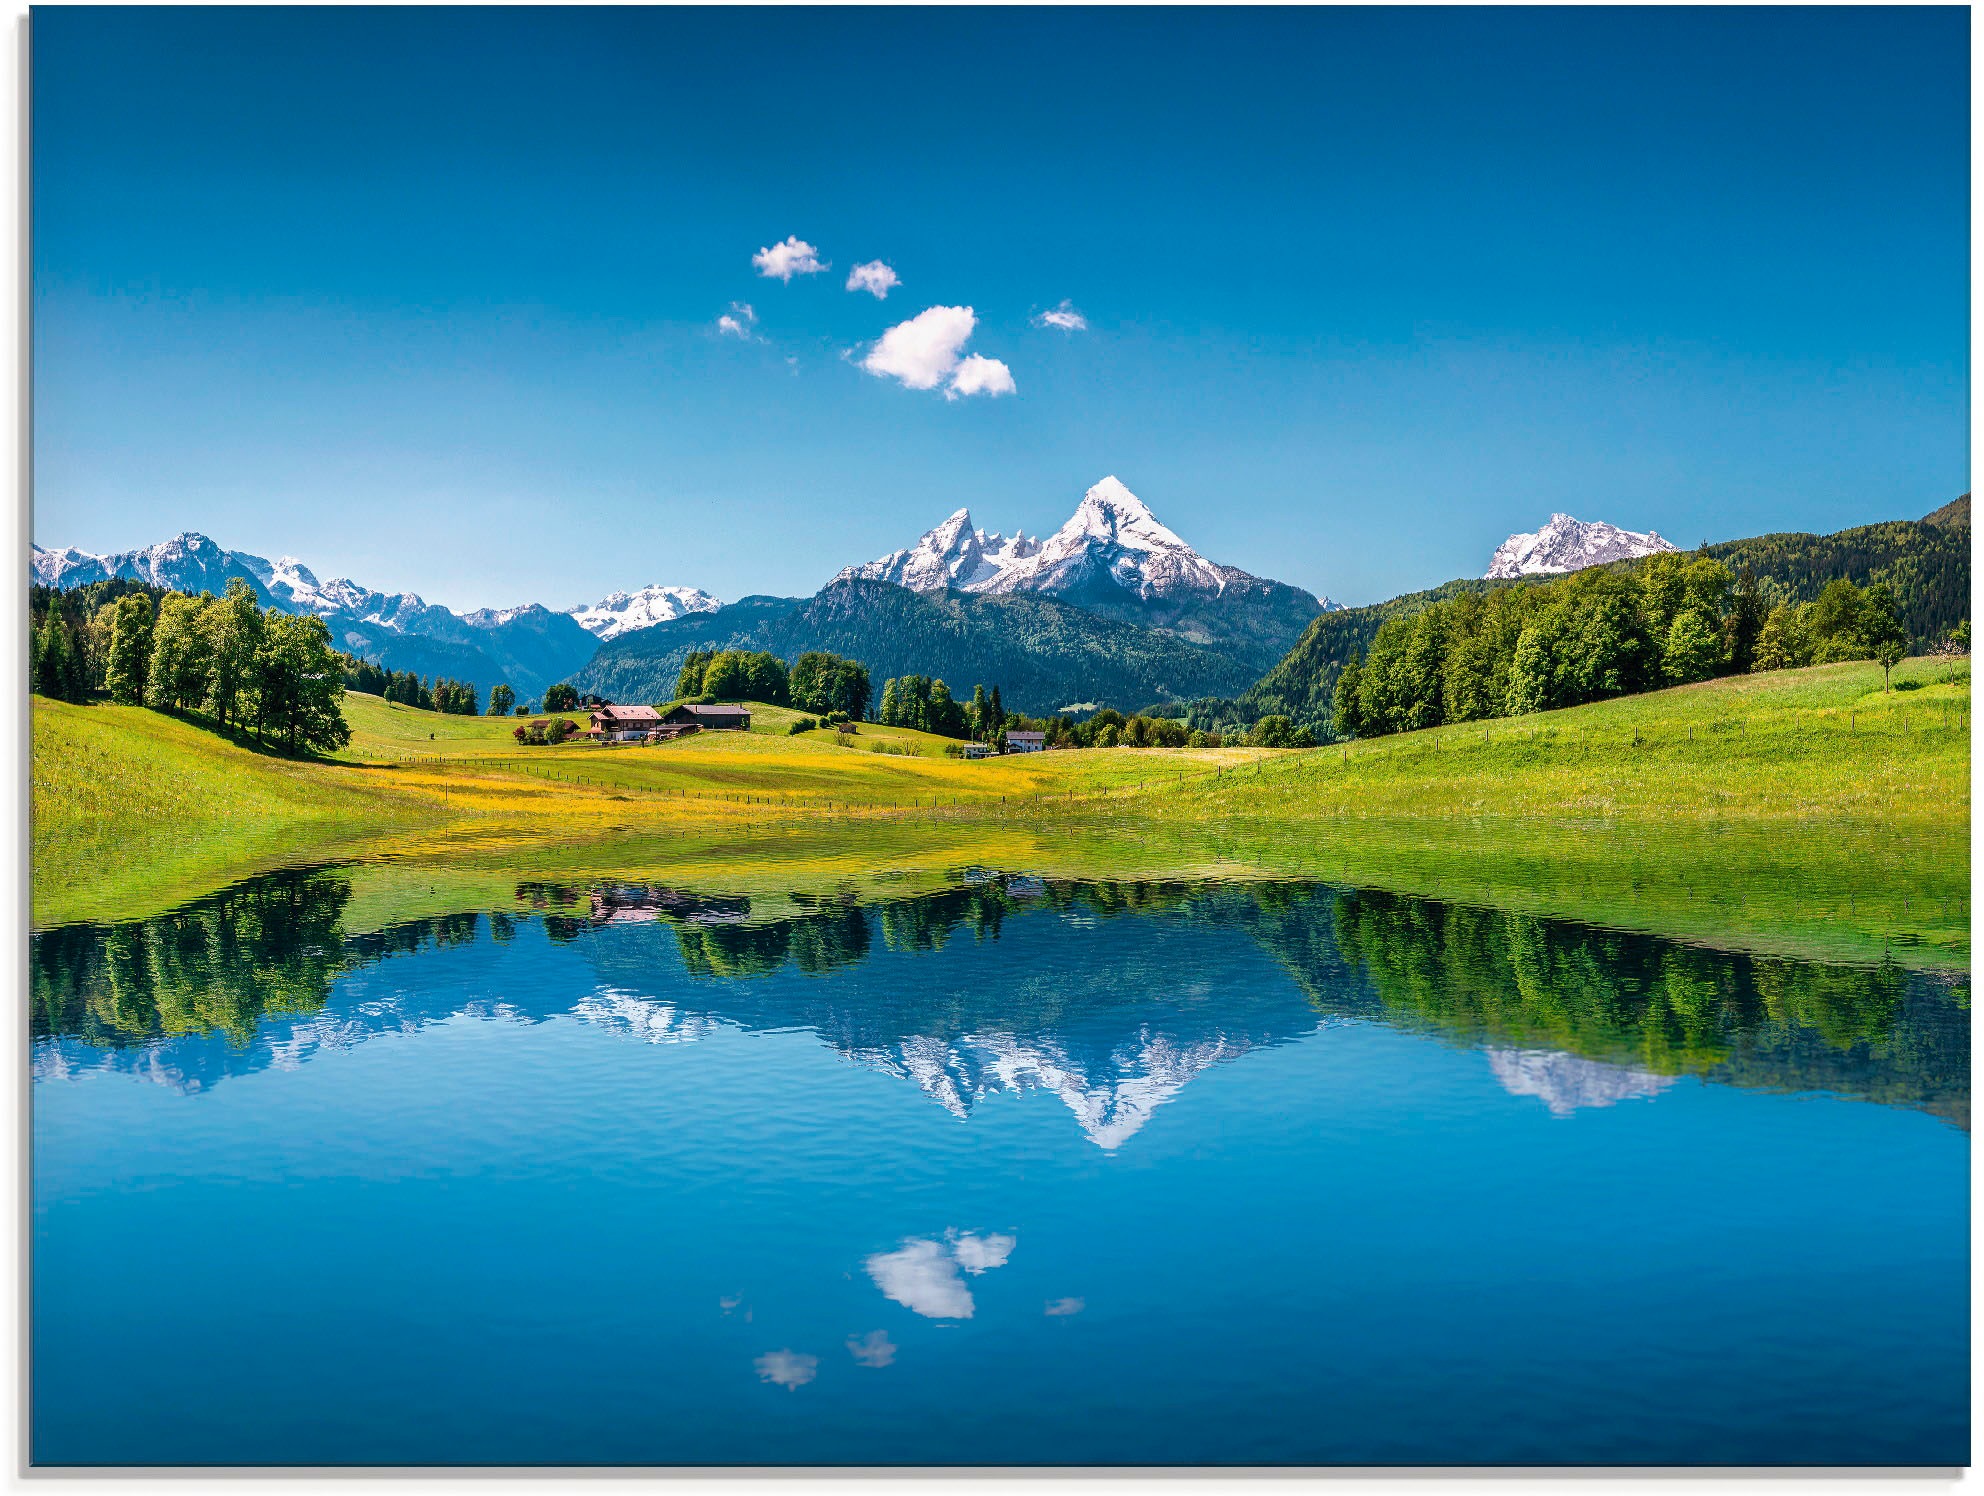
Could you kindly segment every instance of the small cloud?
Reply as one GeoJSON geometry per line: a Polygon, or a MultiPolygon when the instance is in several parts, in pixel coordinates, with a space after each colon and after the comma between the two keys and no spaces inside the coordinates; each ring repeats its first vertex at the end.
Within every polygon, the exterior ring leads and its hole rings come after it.
{"type": "Polygon", "coordinates": [[[719,1303],[723,1313],[727,1316],[742,1304],[743,1300],[741,1295],[726,1295],[720,1297],[719,1303]]]}
{"type": "Polygon", "coordinates": [[[720,335],[734,336],[742,340],[751,341],[757,336],[755,330],[758,319],[753,307],[749,303],[733,302],[728,313],[719,316],[716,325],[720,335]]]}
{"type": "Polygon", "coordinates": [[[1064,1297],[1047,1303],[1044,1310],[1045,1315],[1051,1317],[1063,1317],[1077,1315],[1085,1309],[1085,1299],[1078,1297],[1064,1297]]]}
{"type": "Polygon", "coordinates": [[[980,394],[995,396],[1016,393],[1016,386],[1009,367],[1001,361],[974,354],[961,359],[953,372],[945,395],[949,399],[980,394]]]}
{"type": "Polygon", "coordinates": [[[1058,306],[1036,315],[1033,320],[1036,326],[1056,328],[1069,332],[1088,331],[1088,324],[1084,316],[1072,305],[1071,301],[1064,299],[1058,306]]]}
{"type": "Polygon", "coordinates": [[[893,1363],[897,1349],[885,1331],[877,1330],[859,1338],[850,1336],[845,1344],[858,1364],[872,1368],[885,1368],[893,1363]]]}
{"type": "Polygon", "coordinates": [[[855,266],[849,274],[845,287],[849,291],[866,290],[878,299],[885,299],[890,289],[900,284],[900,279],[896,272],[884,262],[877,260],[855,266]]]}
{"type": "Polygon", "coordinates": [[[861,361],[861,368],[875,375],[895,378],[910,389],[934,389],[958,364],[961,351],[976,326],[976,314],[971,307],[934,306],[887,330],[861,361]]]}
{"type": "Polygon", "coordinates": [[[818,1358],[812,1355],[794,1352],[789,1349],[782,1349],[756,1358],[754,1365],[761,1381],[769,1382],[794,1390],[813,1381],[817,1374],[818,1358]]]}
{"type": "Polygon", "coordinates": [[[788,282],[795,275],[817,274],[828,267],[819,259],[816,247],[800,239],[795,234],[778,244],[763,248],[752,256],[752,263],[761,276],[788,282]]]}

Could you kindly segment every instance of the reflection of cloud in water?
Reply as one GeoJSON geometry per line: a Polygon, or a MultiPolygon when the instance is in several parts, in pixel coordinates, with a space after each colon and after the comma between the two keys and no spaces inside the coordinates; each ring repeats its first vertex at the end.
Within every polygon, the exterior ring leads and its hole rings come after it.
{"type": "Polygon", "coordinates": [[[1044,1312],[1047,1317],[1064,1317],[1079,1314],[1085,1309],[1085,1299],[1078,1297],[1065,1297],[1047,1302],[1044,1312]]]}
{"type": "Polygon", "coordinates": [[[952,1250],[954,1258],[966,1272],[975,1275],[1004,1265],[1016,1244],[1016,1237],[1009,1234],[990,1234],[982,1237],[971,1233],[960,1235],[952,1232],[948,1237],[953,1243],[952,1250]]]}
{"type": "Polygon", "coordinates": [[[875,1330],[863,1337],[849,1337],[845,1343],[857,1364],[873,1368],[885,1368],[893,1363],[897,1349],[885,1331],[875,1330]]]}
{"type": "Polygon", "coordinates": [[[1543,1101],[1554,1116],[1566,1117],[1583,1108],[1608,1107],[1622,1100],[1651,1099],[1674,1085],[1674,1078],[1639,1069],[1592,1060],[1562,1052],[1492,1048],[1486,1052],[1492,1072],[1510,1095],[1534,1097],[1543,1101]]]}
{"type": "Polygon", "coordinates": [[[943,1241],[920,1238],[907,1239],[896,1251],[874,1254],[863,1265],[884,1296],[927,1318],[964,1319],[974,1317],[975,1301],[960,1272],[976,1275],[1004,1265],[1016,1245],[1016,1237],[1009,1234],[952,1233],[943,1241]]]}
{"type": "Polygon", "coordinates": [[[811,1382],[817,1376],[818,1358],[812,1355],[781,1349],[756,1358],[754,1365],[761,1380],[794,1389],[811,1382]]]}

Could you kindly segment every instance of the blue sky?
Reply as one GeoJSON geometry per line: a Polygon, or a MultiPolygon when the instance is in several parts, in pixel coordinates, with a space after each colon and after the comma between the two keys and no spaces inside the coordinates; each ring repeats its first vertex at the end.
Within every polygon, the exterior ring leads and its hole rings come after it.
{"type": "Polygon", "coordinates": [[[1659,531],[1677,543],[1919,515],[1968,488],[1968,13],[1951,9],[1214,11],[47,9],[34,23],[35,538],[120,549],[182,531],[456,606],[578,602],[651,581],[798,595],[967,506],[986,528],[1052,530],[1096,478],[1115,472],[1205,555],[1356,603],[1482,570],[1495,543],[1560,511],[1659,531]],[[752,257],[796,235],[829,269],[766,277],[752,257]],[[885,300],[846,282],[875,260],[895,272],[885,300]],[[933,308],[971,308],[924,321],[872,357],[887,330],[933,308]],[[1087,327],[1042,325],[1065,302],[1087,327]]]}

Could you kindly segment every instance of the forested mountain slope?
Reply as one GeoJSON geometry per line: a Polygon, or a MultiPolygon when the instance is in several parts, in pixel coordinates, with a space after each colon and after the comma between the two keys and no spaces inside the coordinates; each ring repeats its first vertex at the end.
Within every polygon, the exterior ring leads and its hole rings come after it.
{"type": "Polygon", "coordinates": [[[767,649],[790,661],[807,650],[827,650],[865,663],[877,688],[889,677],[919,673],[944,680],[956,691],[997,684],[1010,708],[1036,714],[1085,700],[1132,709],[1145,702],[1233,693],[1254,673],[1245,659],[1158,630],[1107,618],[1054,599],[1033,594],[975,595],[953,591],[918,593],[885,582],[853,579],[836,582],[804,601],[756,598],[609,641],[572,681],[577,688],[624,702],[666,700],[674,694],[676,675],[692,648],[767,649]]]}
{"type": "MultiPolygon", "coordinates": [[[[1967,494],[1920,521],[1883,522],[1826,535],[1784,532],[1707,546],[1707,552],[1739,574],[1753,566],[1767,603],[1813,601],[1827,582],[1840,577],[1862,586],[1885,581],[1895,592],[1914,649],[1924,648],[1970,614],[1970,537],[1967,494]]],[[[1346,663],[1367,653],[1380,626],[1390,618],[1416,614],[1431,605],[1467,593],[1482,593],[1535,581],[1462,579],[1372,605],[1320,614],[1291,651],[1239,699],[1249,715],[1283,714],[1305,724],[1328,723],[1336,683],[1346,663]]],[[[1630,572],[1644,563],[1639,559],[1612,563],[1611,569],[1630,572]]]]}

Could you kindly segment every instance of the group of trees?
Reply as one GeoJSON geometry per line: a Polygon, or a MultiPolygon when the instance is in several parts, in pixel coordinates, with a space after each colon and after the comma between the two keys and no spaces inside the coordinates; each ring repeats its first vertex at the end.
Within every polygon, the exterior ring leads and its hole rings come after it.
{"type": "Polygon", "coordinates": [[[548,720],[540,719],[516,726],[513,730],[513,736],[518,743],[529,745],[559,745],[580,731],[577,722],[561,717],[554,716],[548,720]]]}
{"type": "Polygon", "coordinates": [[[341,748],[351,736],[341,711],[345,675],[323,618],[261,609],[248,582],[236,577],[221,597],[132,588],[102,603],[86,623],[78,621],[79,606],[67,599],[48,599],[30,660],[34,690],[78,702],[101,690],[118,703],[208,715],[221,730],[248,734],[292,752],[341,748]]]}
{"type": "Polygon", "coordinates": [[[872,700],[872,685],[866,665],[825,651],[810,651],[799,655],[789,674],[790,705],[829,720],[859,720],[867,716],[872,700]]]}
{"type": "Polygon", "coordinates": [[[1738,580],[1722,561],[1700,553],[1649,556],[1634,569],[1592,568],[1546,583],[1447,597],[1413,614],[1389,618],[1378,628],[1366,659],[1351,658],[1336,682],[1332,727],[1338,736],[1373,736],[1458,722],[1523,714],[1735,673],[1841,659],[1879,658],[1891,666],[1908,644],[1891,589],[1881,582],[1863,589],[1841,579],[1828,585],[1813,603],[1768,608],[1751,571],[1738,580]]]}
{"type": "Polygon", "coordinates": [[[748,652],[739,650],[697,651],[689,653],[678,674],[675,695],[677,699],[706,697],[722,700],[752,700],[779,706],[791,705],[790,675],[783,661],[768,651],[748,652]]]}
{"type": "Polygon", "coordinates": [[[125,579],[110,579],[67,590],[35,586],[30,589],[29,647],[30,690],[61,701],[84,702],[105,690],[116,603],[129,595],[144,598],[155,608],[165,589],[125,579]]]}
{"type": "MultiPolygon", "coordinates": [[[[377,695],[388,701],[420,709],[460,715],[478,715],[478,695],[474,684],[443,677],[428,681],[411,671],[397,672],[368,661],[346,655],[340,657],[346,690],[377,695]]],[[[507,717],[514,709],[521,715],[529,709],[517,703],[513,688],[501,683],[490,690],[487,714],[507,717]]]]}
{"type": "Polygon", "coordinates": [[[876,717],[884,725],[904,727],[950,738],[994,741],[1007,722],[996,686],[988,697],[982,685],[976,687],[970,706],[955,699],[944,681],[921,675],[906,675],[885,681],[876,717]]]}
{"type": "Polygon", "coordinates": [[[1015,719],[1011,726],[1041,730],[1048,748],[1183,747],[1257,746],[1279,748],[1315,747],[1314,735],[1284,716],[1261,717],[1250,729],[1222,732],[1193,726],[1189,717],[1168,716],[1153,710],[1127,716],[1113,709],[1105,708],[1080,721],[1064,714],[1037,720],[1015,719]]]}
{"type": "Polygon", "coordinates": [[[1882,664],[1885,677],[1904,656],[1909,642],[1892,590],[1883,582],[1862,589],[1840,578],[1827,584],[1813,601],[1801,604],[1780,604],[1768,613],[1759,635],[1750,669],[1776,670],[1855,659],[1873,659],[1882,664]]]}

